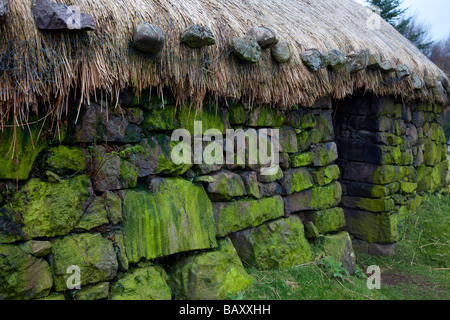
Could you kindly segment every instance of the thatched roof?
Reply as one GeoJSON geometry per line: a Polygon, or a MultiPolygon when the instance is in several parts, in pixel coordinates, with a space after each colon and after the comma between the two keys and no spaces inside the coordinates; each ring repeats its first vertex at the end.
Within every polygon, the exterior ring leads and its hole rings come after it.
{"type": "Polygon", "coordinates": [[[148,87],[169,88],[178,100],[202,101],[207,93],[211,98],[229,98],[288,107],[298,104],[308,105],[318,97],[326,95],[341,98],[360,88],[380,94],[391,94],[431,100],[434,96],[426,89],[414,90],[410,80],[395,81],[388,75],[368,69],[352,75],[344,68],[336,72],[323,69],[315,73],[308,70],[299,58],[302,51],[313,48],[325,52],[336,49],[346,53],[359,49],[367,49],[385,59],[392,59],[408,66],[420,77],[430,76],[436,78],[443,75],[442,71],[391,26],[382,22],[379,29],[369,28],[371,14],[361,5],[351,0],[129,0],[62,0],[61,3],[76,5],[83,11],[93,16],[97,30],[77,33],[51,33],[38,30],[33,19],[30,0],[13,0],[8,24],[0,28],[0,112],[3,123],[7,114],[19,116],[21,111],[32,110],[38,101],[54,101],[43,105],[55,114],[70,91],[79,90],[85,100],[96,91],[103,90],[113,98],[122,89],[132,87],[138,91],[148,87]],[[268,50],[263,51],[261,61],[255,65],[239,63],[230,50],[232,37],[243,36],[253,26],[266,26],[276,32],[280,39],[290,40],[295,50],[293,58],[287,64],[279,64],[272,59],[268,50]],[[142,20],[160,27],[166,35],[166,42],[162,53],[157,57],[137,52],[132,48],[133,31],[142,20]],[[180,42],[180,32],[193,23],[209,26],[216,37],[216,45],[201,49],[192,49],[180,42]]]}

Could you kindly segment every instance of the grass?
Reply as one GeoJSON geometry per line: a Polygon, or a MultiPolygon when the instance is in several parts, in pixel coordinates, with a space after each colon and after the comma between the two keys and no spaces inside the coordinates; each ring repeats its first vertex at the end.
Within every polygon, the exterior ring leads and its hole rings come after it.
{"type": "Polygon", "coordinates": [[[364,271],[371,265],[378,265],[381,270],[381,290],[368,290],[365,277],[350,276],[343,279],[331,275],[323,268],[319,266],[319,261],[295,267],[287,270],[267,271],[256,270],[250,266],[246,266],[248,272],[254,276],[256,280],[254,284],[244,292],[236,296],[229,298],[235,299],[258,300],[446,300],[450,299],[450,261],[449,257],[450,249],[450,195],[434,195],[424,201],[418,212],[409,216],[395,252],[392,256],[375,257],[364,254],[357,254],[357,262],[360,269],[364,271]]]}

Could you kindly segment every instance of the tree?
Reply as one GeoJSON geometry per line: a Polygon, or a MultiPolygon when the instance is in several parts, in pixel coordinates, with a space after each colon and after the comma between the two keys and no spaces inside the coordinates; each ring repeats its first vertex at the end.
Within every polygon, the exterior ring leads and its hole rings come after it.
{"type": "Polygon", "coordinates": [[[381,17],[390,24],[417,47],[426,54],[433,42],[429,38],[429,30],[422,24],[418,22],[415,16],[406,17],[405,14],[409,8],[400,8],[404,0],[367,0],[368,3],[373,6],[377,6],[381,17]]]}
{"type": "Polygon", "coordinates": [[[435,43],[431,46],[429,55],[428,55],[430,59],[431,60],[442,70],[450,77],[450,34],[446,39],[435,43]]]}

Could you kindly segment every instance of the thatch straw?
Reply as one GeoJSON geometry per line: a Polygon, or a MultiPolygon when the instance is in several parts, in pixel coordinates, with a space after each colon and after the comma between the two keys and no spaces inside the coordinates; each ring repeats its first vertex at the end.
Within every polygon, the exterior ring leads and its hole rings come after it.
{"type": "Polygon", "coordinates": [[[230,0],[224,1],[202,0],[62,0],[61,3],[76,5],[84,12],[92,14],[98,31],[77,33],[50,33],[37,30],[31,11],[31,0],[14,0],[11,10],[10,23],[0,29],[0,128],[7,118],[26,119],[30,111],[39,112],[40,117],[50,112],[55,119],[62,116],[69,92],[77,92],[87,101],[96,91],[103,90],[114,100],[120,90],[131,86],[136,92],[148,87],[169,88],[179,101],[201,102],[207,93],[214,98],[244,99],[252,103],[290,107],[296,104],[308,105],[318,97],[326,95],[342,98],[360,88],[380,94],[407,95],[414,98],[431,99],[426,90],[414,91],[410,81],[387,82],[388,76],[378,71],[367,70],[351,76],[346,70],[331,72],[324,69],[313,75],[301,62],[299,53],[311,47],[326,52],[335,48],[345,53],[358,49],[368,49],[386,59],[393,59],[408,66],[421,77],[428,75],[437,77],[443,73],[415,47],[387,23],[381,23],[379,30],[371,30],[366,22],[372,16],[364,7],[351,0],[230,0]],[[290,40],[295,48],[294,57],[288,64],[279,65],[273,61],[268,50],[264,51],[260,62],[256,65],[240,64],[230,52],[230,40],[236,36],[244,36],[248,29],[260,25],[273,29],[281,39],[290,40]],[[160,57],[138,53],[132,49],[131,41],[134,29],[142,20],[159,26],[166,34],[166,44],[160,57]],[[210,26],[216,38],[217,45],[199,50],[191,49],[180,43],[180,33],[188,26],[195,23],[210,26]],[[44,102],[44,106],[36,107],[44,102]]]}

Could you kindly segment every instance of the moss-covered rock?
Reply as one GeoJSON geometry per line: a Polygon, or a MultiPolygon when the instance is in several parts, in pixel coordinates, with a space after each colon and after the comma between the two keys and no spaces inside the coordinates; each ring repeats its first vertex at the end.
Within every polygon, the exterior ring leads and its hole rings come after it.
{"type": "Polygon", "coordinates": [[[319,236],[315,241],[315,245],[319,247],[324,254],[324,255],[332,257],[334,261],[338,261],[341,262],[343,267],[348,270],[350,274],[354,273],[356,266],[356,256],[354,253],[350,236],[347,232],[343,231],[332,235],[319,236]]]}
{"type": "Polygon", "coordinates": [[[359,182],[352,181],[346,184],[347,195],[354,197],[360,197],[381,198],[386,197],[392,195],[399,191],[400,186],[399,182],[394,182],[389,184],[383,185],[374,184],[359,182]]]}
{"type": "Polygon", "coordinates": [[[178,128],[178,124],[175,116],[176,112],[176,107],[173,105],[166,105],[162,108],[150,108],[144,112],[144,119],[141,125],[144,128],[151,131],[162,131],[173,130],[178,128]]]}
{"type": "Polygon", "coordinates": [[[223,133],[228,126],[228,115],[225,111],[214,104],[204,103],[201,110],[195,108],[188,105],[181,105],[177,111],[176,118],[181,127],[189,131],[192,137],[194,136],[194,121],[202,121],[202,135],[209,129],[216,129],[223,133]]]}
{"type": "Polygon", "coordinates": [[[400,189],[400,190],[402,193],[403,194],[410,194],[415,192],[417,188],[417,183],[403,181],[399,181],[400,189]]]}
{"type": "Polygon", "coordinates": [[[122,223],[128,257],[130,263],[137,263],[141,258],[150,259],[191,250],[211,248],[216,246],[216,231],[211,202],[203,188],[180,178],[170,178],[166,179],[153,179],[152,184],[153,193],[149,191],[124,190],[123,212],[124,216],[122,223]]]}
{"type": "Polygon", "coordinates": [[[281,269],[288,268],[308,262],[312,260],[311,250],[310,246],[304,235],[304,227],[300,219],[296,216],[291,216],[286,219],[282,218],[262,225],[256,228],[243,230],[233,234],[230,237],[238,253],[240,258],[250,264],[250,265],[259,269],[281,269]]]}
{"type": "Polygon", "coordinates": [[[90,180],[86,176],[82,175],[70,179],[62,180],[58,183],[50,183],[42,181],[38,179],[32,179],[27,182],[21,190],[14,195],[0,220],[9,221],[16,226],[15,230],[0,230],[7,234],[12,233],[21,239],[30,239],[35,238],[60,236],[68,234],[75,226],[83,214],[88,199],[92,193],[90,180]]]}
{"type": "Polygon", "coordinates": [[[237,174],[227,170],[222,170],[220,171],[208,176],[203,176],[196,180],[200,182],[205,182],[206,186],[206,190],[209,196],[216,201],[229,200],[234,197],[240,197],[246,195],[246,189],[242,180],[240,176],[237,174]]]}
{"type": "Polygon", "coordinates": [[[340,174],[340,170],[338,166],[336,165],[330,165],[332,166],[323,167],[318,169],[311,172],[311,175],[314,180],[315,183],[319,186],[323,186],[329,184],[333,181],[338,179],[340,174]]]}
{"type": "Polygon", "coordinates": [[[46,148],[48,144],[48,140],[42,137],[37,141],[41,127],[40,125],[32,125],[26,128],[16,127],[15,130],[15,138],[13,128],[6,128],[4,131],[0,132],[0,179],[11,179],[26,180],[28,177],[36,158],[40,152],[46,148]]]}
{"type": "Polygon", "coordinates": [[[120,271],[127,271],[129,268],[129,262],[126,249],[124,236],[122,231],[116,231],[113,237],[112,237],[114,249],[116,253],[118,262],[118,266],[120,271]]]}
{"type": "Polygon", "coordinates": [[[68,147],[61,145],[51,148],[48,151],[50,155],[46,161],[46,165],[56,172],[66,172],[64,171],[80,172],[84,171],[86,164],[86,160],[82,150],[78,148],[74,147],[68,147]]]}
{"type": "Polygon", "coordinates": [[[299,152],[298,151],[298,144],[296,132],[291,128],[286,127],[282,127],[279,131],[279,140],[280,152],[293,153],[299,152]]]}
{"type": "Polygon", "coordinates": [[[287,195],[304,190],[311,188],[314,184],[313,179],[309,171],[305,168],[296,168],[294,169],[290,169],[286,171],[283,177],[280,181],[284,194],[287,195]]]}
{"type": "Polygon", "coordinates": [[[398,217],[396,213],[392,214],[388,212],[380,213],[376,213],[351,209],[345,209],[346,230],[359,239],[361,239],[371,243],[383,243],[383,244],[396,242],[398,238],[398,217]]]}
{"type": "Polygon", "coordinates": [[[238,104],[234,103],[229,107],[228,111],[229,115],[229,120],[231,125],[244,125],[248,119],[248,114],[242,104],[238,104]]]}
{"type": "Polygon", "coordinates": [[[337,231],[341,229],[345,226],[345,219],[344,212],[342,208],[335,207],[330,209],[310,212],[306,213],[306,218],[314,224],[320,234],[325,234],[337,231]]]}
{"type": "Polygon", "coordinates": [[[249,114],[249,120],[247,121],[247,125],[253,127],[281,127],[285,121],[285,117],[284,116],[279,109],[266,106],[262,107],[258,107],[251,110],[249,114]]]}
{"type": "Polygon", "coordinates": [[[29,240],[24,242],[20,244],[20,249],[25,252],[25,253],[30,254],[36,257],[42,257],[47,255],[51,253],[52,246],[50,242],[48,241],[29,240]]]}
{"type": "Polygon", "coordinates": [[[326,166],[334,162],[338,157],[338,153],[336,143],[332,142],[328,142],[330,143],[326,143],[318,145],[313,149],[314,155],[313,164],[317,167],[321,167],[326,166]]]}
{"type": "Polygon", "coordinates": [[[78,290],[71,292],[72,299],[75,300],[98,300],[105,299],[107,298],[109,294],[109,290],[110,286],[109,282],[104,282],[102,283],[86,286],[78,290]]]}
{"type": "Polygon", "coordinates": [[[148,266],[141,268],[137,268],[112,284],[111,288],[110,299],[113,300],[171,300],[171,293],[166,281],[167,276],[164,270],[158,266],[148,266]]]}
{"type": "Polygon", "coordinates": [[[225,238],[218,241],[218,246],[215,250],[190,254],[182,258],[171,267],[169,271],[168,283],[176,299],[201,300],[217,300],[226,298],[228,294],[234,294],[243,291],[252,284],[253,278],[247,274],[230,240],[225,238]]]}
{"type": "Polygon", "coordinates": [[[258,174],[256,172],[252,171],[246,171],[240,175],[245,186],[247,195],[255,198],[258,199],[262,197],[262,188],[260,184],[257,179],[258,174]]]}
{"type": "Polygon", "coordinates": [[[339,182],[336,181],[324,187],[317,187],[306,190],[296,193],[287,196],[287,200],[289,204],[289,211],[292,213],[303,211],[328,209],[337,206],[341,201],[342,190],[341,186],[339,182]]]}
{"type": "Polygon", "coordinates": [[[247,228],[258,226],[267,221],[282,217],[284,214],[284,204],[283,199],[279,196],[275,196],[268,198],[262,198],[258,200],[241,200],[230,202],[219,202],[213,203],[213,209],[215,218],[218,237],[222,237],[230,233],[238,231],[247,228]]]}
{"type": "Polygon", "coordinates": [[[309,166],[313,161],[314,157],[314,153],[311,151],[307,152],[305,152],[293,155],[290,155],[290,166],[294,168],[301,167],[309,166]]]}
{"type": "Polygon", "coordinates": [[[88,231],[96,227],[106,224],[109,222],[107,218],[107,212],[105,208],[104,199],[101,197],[93,197],[89,202],[88,206],[80,220],[74,228],[74,229],[88,231]]]}
{"type": "Polygon", "coordinates": [[[24,252],[17,246],[13,245],[0,245],[0,300],[6,300],[27,299],[40,298],[49,295],[53,282],[52,272],[49,264],[44,259],[40,259],[24,252]]]}
{"type": "Polygon", "coordinates": [[[270,183],[279,180],[283,178],[284,174],[281,168],[278,165],[270,167],[260,169],[260,171],[258,175],[258,181],[264,183],[270,183]]]}
{"type": "Polygon", "coordinates": [[[104,198],[105,204],[105,208],[107,212],[107,217],[110,223],[114,224],[118,224],[122,219],[122,200],[118,194],[118,193],[113,192],[109,191],[105,193],[104,198]]]}
{"type": "Polygon", "coordinates": [[[390,212],[394,210],[395,206],[394,200],[390,197],[382,198],[372,198],[352,197],[347,196],[342,198],[342,203],[345,207],[350,208],[365,210],[373,212],[390,212]]]}
{"type": "Polygon", "coordinates": [[[109,280],[115,277],[117,273],[118,265],[117,259],[111,242],[103,237],[99,234],[76,234],[52,241],[53,248],[52,263],[56,291],[67,291],[67,280],[73,274],[67,271],[69,266],[76,266],[80,268],[80,284],[81,286],[109,280]]]}

